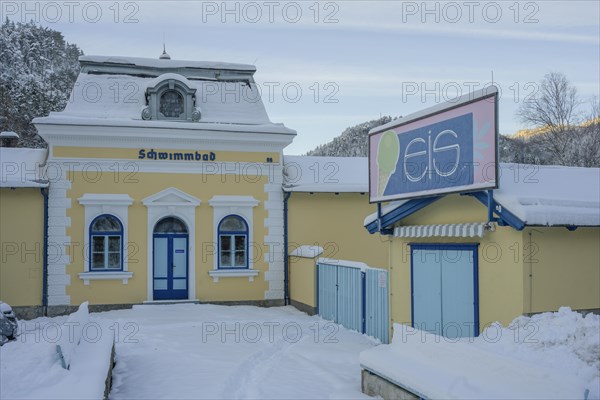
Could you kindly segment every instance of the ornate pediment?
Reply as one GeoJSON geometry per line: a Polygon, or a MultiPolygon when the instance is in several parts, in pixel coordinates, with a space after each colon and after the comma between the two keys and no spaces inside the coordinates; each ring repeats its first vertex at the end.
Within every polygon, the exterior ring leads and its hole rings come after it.
{"type": "Polygon", "coordinates": [[[202,202],[195,197],[173,187],[171,187],[143,199],[142,202],[145,206],[177,206],[179,207],[186,206],[196,207],[202,202]]]}

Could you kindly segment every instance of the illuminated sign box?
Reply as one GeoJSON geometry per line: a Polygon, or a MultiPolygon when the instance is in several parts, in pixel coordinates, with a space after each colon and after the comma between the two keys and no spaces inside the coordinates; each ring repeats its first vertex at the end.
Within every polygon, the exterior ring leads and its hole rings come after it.
{"type": "Polygon", "coordinates": [[[377,202],[425,197],[458,192],[465,192],[497,188],[498,177],[497,150],[498,127],[497,123],[498,91],[493,85],[485,89],[468,94],[450,102],[444,103],[372,129],[369,134],[369,180],[370,202],[377,202]]]}

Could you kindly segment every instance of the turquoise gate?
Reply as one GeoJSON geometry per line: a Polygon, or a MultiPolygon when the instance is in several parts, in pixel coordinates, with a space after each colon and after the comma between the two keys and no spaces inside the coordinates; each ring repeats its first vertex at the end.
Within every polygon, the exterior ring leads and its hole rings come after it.
{"type": "Polygon", "coordinates": [[[317,264],[317,312],[322,317],[340,324],[347,328],[378,338],[383,343],[389,343],[388,285],[387,271],[368,267],[363,264],[338,260],[320,260],[317,264]]]}

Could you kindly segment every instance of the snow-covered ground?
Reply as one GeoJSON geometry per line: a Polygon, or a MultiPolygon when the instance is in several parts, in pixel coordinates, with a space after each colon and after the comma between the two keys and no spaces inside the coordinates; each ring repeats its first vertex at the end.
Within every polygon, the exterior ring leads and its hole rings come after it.
{"type": "Polygon", "coordinates": [[[394,325],[394,336],[392,344],[366,350],[361,355],[361,364],[378,374],[425,397],[431,398],[464,399],[600,399],[600,316],[592,314],[584,316],[565,307],[554,313],[543,313],[530,317],[518,317],[506,329],[499,324],[490,325],[478,338],[448,339],[401,325],[394,325]]]}
{"type": "MultiPolygon", "coordinates": [[[[311,317],[291,307],[261,308],[246,306],[233,307],[210,305],[179,304],[175,305],[141,305],[131,309],[92,314],[92,320],[110,320],[110,330],[116,333],[117,364],[113,372],[113,387],[110,399],[149,399],[222,398],[285,399],[369,398],[361,393],[359,356],[360,352],[378,344],[372,339],[317,317],[311,317]]],[[[55,344],[42,340],[38,343],[18,340],[1,347],[0,360],[2,388],[0,394],[1,399],[26,398],[35,392],[38,398],[45,397],[36,389],[65,378],[68,372],[60,368],[60,363],[54,351],[55,344]]],[[[26,327],[32,327],[39,322],[42,333],[45,325],[65,322],[64,317],[54,318],[41,318],[26,322],[26,327]]]]}
{"type": "Polygon", "coordinates": [[[90,350],[90,343],[98,343],[97,327],[102,327],[100,334],[116,338],[117,364],[113,372],[111,399],[260,398],[294,399],[367,398],[360,390],[360,361],[370,369],[381,369],[388,378],[406,383],[436,398],[577,398],[600,399],[600,316],[589,314],[585,317],[565,307],[558,312],[518,318],[507,328],[492,324],[480,337],[451,340],[396,325],[393,344],[378,346],[375,340],[316,317],[311,317],[291,307],[269,308],[184,304],[136,306],[132,309],[91,314],[92,329],[83,330],[82,344],[77,348],[70,371],[62,369],[55,349],[57,330],[67,317],[45,318],[22,322],[20,338],[0,348],[0,399],[97,398],[102,396],[102,372],[82,376],[76,369],[100,353],[90,350]]]}

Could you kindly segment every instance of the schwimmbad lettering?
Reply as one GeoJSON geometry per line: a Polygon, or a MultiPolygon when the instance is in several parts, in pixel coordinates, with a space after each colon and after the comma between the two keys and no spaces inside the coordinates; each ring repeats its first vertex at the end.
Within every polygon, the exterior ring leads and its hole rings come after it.
{"type": "Polygon", "coordinates": [[[140,149],[138,153],[138,159],[158,160],[181,161],[216,161],[216,154],[213,152],[209,152],[205,153],[196,151],[194,152],[172,152],[158,151],[158,152],[153,149],[148,150],[146,149],[140,149]]]}

